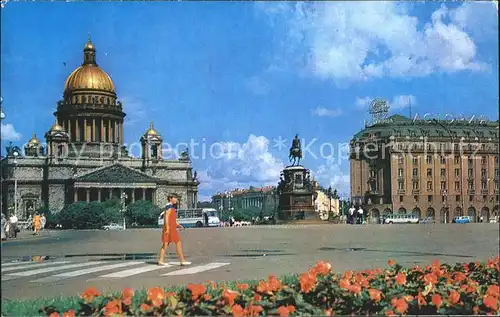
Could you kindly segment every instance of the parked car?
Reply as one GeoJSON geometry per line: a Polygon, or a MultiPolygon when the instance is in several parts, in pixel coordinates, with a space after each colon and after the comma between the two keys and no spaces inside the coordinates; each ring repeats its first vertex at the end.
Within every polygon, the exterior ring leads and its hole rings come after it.
{"type": "Polygon", "coordinates": [[[103,229],[106,230],[123,230],[123,226],[119,224],[115,223],[110,223],[109,225],[103,226],[103,229]]]}
{"type": "Polygon", "coordinates": [[[420,223],[424,224],[429,223],[436,223],[435,219],[432,217],[426,217],[422,219],[421,218],[420,223]]]}
{"type": "Polygon", "coordinates": [[[497,218],[496,217],[492,217],[489,219],[489,223],[497,223],[497,218]]]}
{"type": "Polygon", "coordinates": [[[463,224],[466,223],[470,223],[471,221],[470,217],[468,216],[460,216],[458,217],[454,217],[452,221],[454,223],[459,223],[463,224]]]}

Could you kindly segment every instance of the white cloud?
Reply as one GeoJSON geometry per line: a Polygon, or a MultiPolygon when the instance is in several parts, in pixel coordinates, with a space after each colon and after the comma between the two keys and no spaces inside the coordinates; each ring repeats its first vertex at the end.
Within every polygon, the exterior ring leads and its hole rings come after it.
{"type": "MultiPolygon", "coordinates": [[[[390,110],[398,110],[409,107],[410,101],[412,106],[417,105],[417,98],[413,95],[397,95],[392,98],[392,101],[389,102],[390,110]]],[[[368,96],[364,97],[357,97],[355,101],[355,107],[359,109],[367,109],[371,103],[376,98],[368,96]]]]}
{"type": "Polygon", "coordinates": [[[343,172],[340,167],[342,163],[335,163],[335,159],[331,158],[326,160],[325,164],[320,165],[317,169],[311,172],[312,176],[317,180],[322,187],[327,188],[330,186],[334,189],[337,189],[338,194],[343,196],[345,195],[349,195],[350,191],[350,176],[347,172],[343,172]]]}
{"type": "MultiPolygon", "coordinates": [[[[146,118],[146,107],[143,101],[137,98],[133,97],[122,97],[123,107],[123,111],[128,115],[125,117],[124,124],[130,126],[140,122],[145,122],[146,118]]],[[[149,125],[148,121],[144,127],[145,131],[149,125]]]]}
{"type": "MultiPolygon", "coordinates": [[[[332,79],[338,84],[380,77],[403,77],[424,76],[437,72],[478,71],[486,69],[486,65],[476,60],[476,46],[468,32],[468,24],[471,20],[469,12],[461,13],[465,5],[452,10],[443,5],[433,13],[429,22],[425,24],[409,14],[405,3],[387,1],[383,2],[362,1],[358,2],[313,2],[285,3],[276,4],[271,3],[261,4],[257,6],[275,21],[283,22],[286,34],[279,55],[275,60],[282,60],[288,63],[292,59],[296,59],[291,64],[306,68],[315,75],[324,79],[332,79]]],[[[475,7],[470,2],[466,8],[475,7]]]]}
{"type": "Polygon", "coordinates": [[[200,190],[209,190],[213,192],[228,189],[239,187],[276,185],[281,171],[284,167],[283,163],[269,152],[269,145],[270,141],[264,136],[256,136],[252,134],[245,143],[227,142],[220,143],[219,150],[214,154],[215,158],[209,167],[197,175],[200,182],[200,190]]]}
{"type": "Polygon", "coordinates": [[[338,108],[334,109],[330,109],[323,107],[319,106],[316,108],[311,110],[312,114],[317,116],[336,117],[341,115],[342,114],[342,110],[338,108]]]}
{"type": "Polygon", "coordinates": [[[21,139],[22,135],[16,131],[13,125],[11,124],[1,124],[1,137],[3,140],[12,141],[17,141],[21,139]]]}

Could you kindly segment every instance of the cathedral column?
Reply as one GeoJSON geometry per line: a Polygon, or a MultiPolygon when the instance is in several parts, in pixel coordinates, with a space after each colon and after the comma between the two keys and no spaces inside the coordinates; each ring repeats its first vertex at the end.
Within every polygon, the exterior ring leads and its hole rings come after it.
{"type": "Polygon", "coordinates": [[[124,143],[123,134],[123,122],[120,122],[120,143],[122,144],[124,143]]]}
{"type": "Polygon", "coordinates": [[[136,202],[135,201],[135,188],[133,188],[132,191],[132,203],[136,202]]]}
{"type": "Polygon", "coordinates": [[[88,187],[86,190],[86,201],[89,202],[90,202],[90,190],[88,187]]]}
{"type": "Polygon", "coordinates": [[[78,202],[78,188],[74,188],[74,202],[78,202]]]}
{"type": "Polygon", "coordinates": [[[70,140],[70,142],[74,139],[74,135],[72,135],[71,126],[71,120],[68,120],[68,129],[65,131],[69,134],[70,140]]]}
{"type": "Polygon", "coordinates": [[[152,190],[152,203],[155,204],[156,204],[156,192],[153,188],[152,190]]]}
{"type": "Polygon", "coordinates": [[[146,200],[146,188],[142,188],[142,199],[145,200],[146,200]]]}
{"type": "Polygon", "coordinates": [[[104,127],[104,121],[101,117],[100,122],[100,133],[101,137],[100,138],[100,142],[104,142],[105,141],[104,132],[105,132],[104,127]]]}
{"type": "Polygon", "coordinates": [[[108,136],[108,142],[112,142],[110,143],[114,142],[112,140],[112,126],[111,128],[112,121],[110,118],[108,121],[108,130],[107,128],[108,132],[107,130],[108,136]]]}
{"type": "Polygon", "coordinates": [[[194,192],[194,208],[197,208],[198,194],[198,192],[194,192]]]}
{"type": "Polygon", "coordinates": [[[79,118],[77,117],[75,121],[76,133],[76,141],[79,142],[81,141],[80,135],[79,122],[79,118]]]}
{"type": "Polygon", "coordinates": [[[102,193],[102,189],[100,188],[98,188],[98,201],[101,202],[102,193]]]}
{"type": "Polygon", "coordinates": [[[84,127],[84,142],[88,142],[88,136],[89,138],[88,131],[87,120],[85,117],[83,121],[84,127]]]}
{"type": "Polygon", "coordinates": [[[97,141],[96,126],[96,120],[94,117],[92,120],[92,139],[91,141],[95,142],[97,141]]]}
{"type": "Polygon", "coordinates": [[[112,199],[113,188],[109,188],[109,199],[112,199]]]}

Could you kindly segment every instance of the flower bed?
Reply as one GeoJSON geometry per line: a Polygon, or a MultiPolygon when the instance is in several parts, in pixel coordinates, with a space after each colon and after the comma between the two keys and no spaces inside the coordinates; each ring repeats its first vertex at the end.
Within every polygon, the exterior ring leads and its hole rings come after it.
{"type": "Polygon", "coordinates": [[[285,316],[300,315],[385,315],[418,314],[434,315],[439,314],[481,315],[486,314],[495,315],[499,314],[499,283],[500,257],[483,262],[457,264],[452,266],[435,261],[431,266],[404,268],[390,260],[388,268],[362,271],[358,272],[348,271],[341,274],[332,273],[331,265],[323,261],[301,275],[281,279],[271,276],[266,280],[250,283],[240,283],[218,284],[211,282],[200,284],[192,284],[171,293],[159,287],[136,293],[130,289],[124,289],[121,294],[103,295],[96,289],[90,288],[81,293],[79,304],[71,310],[53,305],[43,307],[39,312],[51,316],[73,316],[78,315],[91,316],[131,315],[138,316],[178,316],[221,315],[244,316],[273,315],[285,316]]]}

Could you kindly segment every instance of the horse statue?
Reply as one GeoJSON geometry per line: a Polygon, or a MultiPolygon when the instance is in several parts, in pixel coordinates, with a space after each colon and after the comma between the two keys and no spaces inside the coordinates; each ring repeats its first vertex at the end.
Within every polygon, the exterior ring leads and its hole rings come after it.
{"type": "Polygon", "coordinates": [[[302,157],[302,153],[300,139],[299,141],[298,135],[296,135],[292,142],[292,145],[290,149],[289,157],[289,161],[292,162],[293,159],[292,167],[293,166],[298,165],[300,164],[300,160],[302,157]]]}

